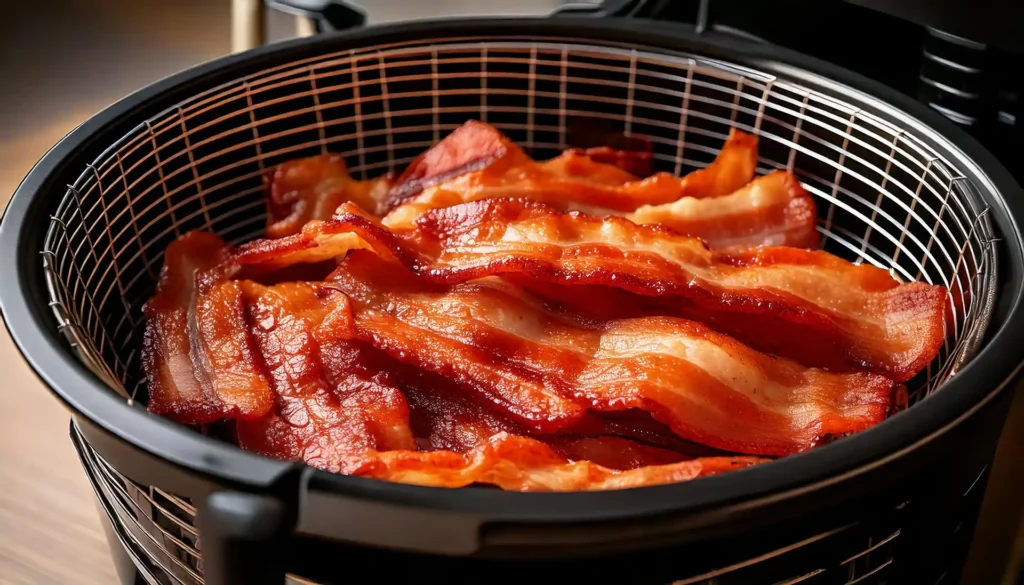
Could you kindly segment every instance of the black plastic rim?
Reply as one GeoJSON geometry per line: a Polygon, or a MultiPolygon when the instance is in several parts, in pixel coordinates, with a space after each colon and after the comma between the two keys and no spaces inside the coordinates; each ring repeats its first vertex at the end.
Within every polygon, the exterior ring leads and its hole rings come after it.
{"type": "Polygon", "coordinates": [[[996,396],[1016,375],[1024,358],[1024,304],[1022,298],[1024,243],[1016,218],[1024,216],[1024,194],[1009,173],[977,142],[926,106],[859,75],[784,49],[709,34],[701,35],[668,23],[579,18],[550,19],[462,19],[394,24],[284,42],[209,62],[144,88],[91,118],[58,143],[32,170],[11,199],[0,226],[0,309],[15,343],[37,375],[69,407],[119,439],[213,482],[262,490],[303,465],[262,458],[204,436],[126,404],[77,361],[60,336],[46,300],[40,252],[49,214],[67,187],[58,180],[69,170],[78,172],[102,150],[144,120],[198,92],[237,77],[321,53],[374,44],[451,37],[544,36],[625,43],[647,50],[689,53],[741,63],[794,80],[825,92],[854,99],[866,95],[886,101],[895,119],[908,119],[925,140],[943,138],[954,146],[938,150],[966,167],[977,169],[976,180],[988,183],[1004,195],[1004,201],[990,202],[990,214],[1001,240],[999,313],[1003,319],[991,325],[986,346],[938,393],[871,429],[836,443],[765,465],[687,483],[614,491],[561,494],[521,493],[472,488],[453,489],[411,486],[306,470],[317,487],[343,496],[520,522],[580,522],[685,513],[736,502],[800,493],[818,484],[839,481],[918,448],[948,430],[996,396]]]}

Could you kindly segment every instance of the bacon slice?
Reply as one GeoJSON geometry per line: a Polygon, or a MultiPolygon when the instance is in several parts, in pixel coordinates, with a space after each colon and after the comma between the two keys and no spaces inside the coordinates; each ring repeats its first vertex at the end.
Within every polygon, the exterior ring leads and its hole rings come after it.
{"type": "Polygon", "coordinates": [[[273,381],[276,399],[272,415],[256,421],[240,421],[236,426],[239,445],[248,450],[276,458],[302,460],[311,465],[339,473],[353,473],[372,459],[372,450],[416,449],[409,423],[408,403],[382,363],[374,360],[372,353],[361,351],[357,342],[351,341],[351,313],[347,298],[325,283],[286,283],[268,287],[245,281],[243,285],[250,304],[253,337],[258,339],[263,362],[273,381]]]}
{"type": "Polygon", "coordinates": [[[352,207],[341,207],[335,218],[292,238],[276,242],[259,242],[239,248],[237,259],[242,264],[267,262],[286,264],[311,254],[342,256],[354,247],[372,248],[379,255],[397,260],[429,280],[442,283],[463,282],[488,276],[513,276],[521,281],[565,285],[601,285],[650,299],[639,303],[625,303],[624,311],[634,306],[655,307],[657,313],[703,321],[755,348],[812,366],[844,371],[872,371],[901,382],[907,381],[935,357],[944,339],[944,317],[948,296],[945,288],[918,282],[900,284],[883,270],[867,265],[857,266],[825,252],[783,247],[767,247],[735,253],[712,252],[701,242],[656,225],[639,226],[622,218],[597,218],[576,212],[562,213],[537,202],[517,200],[487,200],[430,211],[419,220],[415,231],[394,233],[352,207]],[[356,246],[352,245],[351,234],[358,235],[356,246]]]}
{"type": "Polygon", "coordinates": [[[697,323],[668,317],[623,320],[585,326],[548,311],[528,295],[500,280],[489,279],[470,284],[426,289],[368,252],[354,252],[331,279],[352,301],[357,335],[402,362],[438,373],[472,390],[509,418],[537,433],[562,433],[580,421],[583,407],[612,412],[635,408],[646,410],[685,439],[724,450],[757,455],[786,455],[811,448],[824,436],[859,431],[884,419],[894,383],[873,374],[835,374],[760,354],[697,323]]]}
{"type": "Polygon", "coordinates": [[[190,232],[169,245],[165,252],[165,261],[155,294],[144,307],[147,322],[143,344],[143,367],[147,377],[149,394],[148,410],[186,424],[200,424],[227,417],[254,418],[264,416],[271,408],[273,397],[267,380],[253,362],[253,348],[246,332],[245,319],[237,283],[219,281],[223,275],[220,269],[229,258],[226,244],[217,236],[202,232],[190,232]]]}
{"type": "Polygon", "coordinates": [[[364,181],[353,180],[349,174],[343,158],[338,155],[321,155],[286,162],[276,168],[268,179],[269,184],[267,236],[274,238],[298,233],[306,222],[330,218],[336,208],[344,202],[353,202],[368,212],[377,213],[382,201],[390,189],[390,177],[385,177],[364,181]]]}
{"type": "MultiPolygon", "coordinates": [[[[493,126],[470,120],[417,159],[396,182],[389,197],[392,209],[384,219],[385,225],[398,228],[407,227],[424,211],[471,201],[503,197],[525,197],[545,202],[561,209],[579,209],[595,214],[625,214],[645,205],[665,204],[686,197],[703,198],[729,194],[741,188],[753,178],[757,159],[757,137],[733,130],[718,158],[707,167],[681,178],[662,172],[641,180],[614,165],[599,162],[584,151],[570,150],[550,161],[535,162],[493,126]]],[[[601,149],[592,152],[603,158],[609,153],[601,149]]]]}
{"type": "Polygon", "coordinates": [[[339,270],[331,279],[333,284],[348,295],[355,308],[357,329],[360,337],[402,362],[439,374],[454,383],[470,389],[485,403],[535,433],[553,433],[572,425],[586,413],[586,406],[565,395],[557,383],[493,367],[492,347],[467,345],[466,339],[449,332],[447,328],[472,325],[472,308],[459,306],[454,298],[447,306],[419,304],[418,300],[428,303],[442,295],[446,287],[430,287],[398,266],[387,265],[368,255],[361,257],[359,277],[341,279],[348,272],[339,270]],[[444,320],[431,322],[435,311],[446,316],[444,320]],[[403,291],[405,295],[385,295],[388,289],[403,291]]]}
{"type": "MultiPolygon", "coordinates": [[[[610,437],[558,438],[556,448],[535,439],[512,435],[501,429],[509,424],[462,399],[454,399],[451,393],[438,394],[422,383],[408,389],[427,410],[412,417],[435,427],[447,427],[463,440],[471,436],[473,428],[493,427],[483,436],[470,438],[461,453],[449,450],[417,451],[411,435],[409,405],[396,384],[389,365],[359,343],[344,339],[351,326],[348,303],[329,284],[290,283],[267,287],[248,282],[240,284],[251,304],[254,337],[258,338],[278,395],[274,413],[262,420],[237,422],[236,433],[240,447],[268,456],[299,460],[330,471],[422,485],[455,487],[485,482],[511,490],[563,490],[608,489],[681,481],[748,466],[764,460],[748,457],[727,457],[692,460],[680,454],[610,437]],[[615,468],[572,459],[583,455],[610,462],[615,468]]],[[[428,438],[437,442],[438,431],[433,431],[428,438]]]]}
{"type": "Polygon", "coordinates": [[[697,237],[703,240],[713,249],[744,249],[760,246],[786,246],[816,249],[819,241],[816,225],[817,213],[814,200],[791,173],[777,171],[755,179],[732,194],[714,198],[697,199],[688,197],[666,204],[641,207],[625,217],[638,224],[660,224],[673,229],[683,235],[697,237]]]}
{"type": "Polygon", "coordinates": [[[663,173],[641,180],[623,168],[650,167],[650,153],[623,152],[608,148],[572,149],[549,161],[535,162],[493,126],[470,121],[412,163],[390,191],[390,178],[356,182],[349,176],[343,159],[336,155],[325,155],[289,161],[277,167],[269,181],[267,237],[277,238],[298,233],[308,221],[328,219],[340,204],[349,201],[371,214],[383,212],[385,195],[391,200],[413,198],[390,212],[383,222],[394,228],[408,228],[426,210],[475,200],[512,196],[541,200],[562,210],[581,210],[598,215],[624,215],[638,223],[663,223],[684,234],[702,238],[715,248],[769,245],[817,246],[815,202],[791,175],[778,172],[741,187],[753,177],[757,148],[757,138],[734,130],[715,163],[682,179],[663,173]]]}
{"type": "Polygon", "coordinates": [[[643,181],[616,166],[597,162],[597,158],[633,164],[629,154],[605,148],[567,151],[552,160],[536,163],[494,127],[473,121],[460,128],[411,165],[395,188],[402,197],[410,197],[406,192],[418,193],[390,212],[382,222],[392,229],[411,229],[416,219],[428,210],[491,198],[514,197],[541,201],[563,211],[578,210],[595,215],[622,215],[638,223],[660,223],[689,236],[703,238],[712,248],[744,248],[765,245],[786,245],[811,248],[817,246],[816,204],[792,174],[779,171],[752,181],[756,164],[757,138],[734,130],[714,163],[681,179],[662,172],[643,181]]]}
{"type": "Polygon", "coordinates": [[[766,461],[755,457],[702,458],[663,465],[642,467],[625,471],[613,470],[588,461],[569,461],[545,443],[533,439],[501,433],[467,453],[461,454],[445,451],[423,452],[394,451],[378,454],[379,461],[360,470],[360,475],[392,481],[439,487],[461,487],[476,483],[492,484],[507,490],[526,491],[571,491],[621,489],[679,482],[739,469],[766,461]]]}

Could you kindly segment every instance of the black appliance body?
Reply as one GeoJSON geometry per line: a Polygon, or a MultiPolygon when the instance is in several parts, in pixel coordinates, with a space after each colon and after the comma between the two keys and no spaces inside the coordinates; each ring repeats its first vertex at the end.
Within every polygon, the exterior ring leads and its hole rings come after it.
{"type": "Polygon", "coordinates": [[[784,47],[815,57],[869,77],[932,107],[965,129],[1010,168],[1020,183],[1024,178],[1019,152],[1024,148],[1024,120],[1021,108],[1024,78],[1020,73],[1024,59],[1024,38],[1019,31],[1024,22],[1024,4],[1015,0],[988,0],[977,2],[962,0],[782,0],[755,3],[745,0],[609,0],[596,6],[580,7],[578,13],[598,17],[611,14],[687,24],[701,30],[710,30],[784,47]]]}
{"type": "Polygon", "coordinates": [[[865,76],[729,30],[602,16],[582,11],[548,19],[419,22],[356,29],[277,44],[206,64],[140,91],[79,127],[46,155],[20,187],[0,226],[0,272],[0,303],[11,334],[33,368],[74,413],[71,432],[104,513],[123,582],[196,585],[365,582],[718,584],[747,583],[957,583],[990,465],[1024,353],[1024,242],[1017,222],[1024,210],[1019,184],[992,154],[945,116],[865,76]],[[145,385],[138,367],[140,305],[151,294],[165,245],[185,229],[208,228],[237,243],[260,235],[264,223],[261,175],[281,161],[327,150],[344,153],[352,170],[366,177],[397,169],[467,118],[485,118],[540,157],[577,143],[574,127],[598,127],[651,140],[659,168],[681,172],[710,162],[730,126],[761,134],[761,170],[792,168],[818,200],[827,251],[890,268],[897,277],[944,283],[962,300],[948,345],[912,388],[912,407],[871,430],[778,462],[684,484],[599,493],[525,494],[483,489],[446,490],[391,484],[329,474],[297,464],[263,459],[145,413],[145,385]]]}

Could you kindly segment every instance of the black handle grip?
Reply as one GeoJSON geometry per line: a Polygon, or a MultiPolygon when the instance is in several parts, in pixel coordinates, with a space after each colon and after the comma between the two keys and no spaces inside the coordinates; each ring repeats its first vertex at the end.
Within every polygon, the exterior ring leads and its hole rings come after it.
{"type": "Polygon", "coordinates": [[[215,492],[200,503],[197,520],[206,585],[283,585],[286,573],[283,551],[286,539],[294,524],[293,514],[289,513],[284,502],[274,497],[234,492],[215,492]]]}
{"type": "Polygon", "coordinates": [[[265,0],[265,4],[270,8],[283,12],[310,19],[314,22],[316,33],[344,30],[362,26],[366,23],[366,14],[360,8],[345,2],[337,0],[265,0]]]}

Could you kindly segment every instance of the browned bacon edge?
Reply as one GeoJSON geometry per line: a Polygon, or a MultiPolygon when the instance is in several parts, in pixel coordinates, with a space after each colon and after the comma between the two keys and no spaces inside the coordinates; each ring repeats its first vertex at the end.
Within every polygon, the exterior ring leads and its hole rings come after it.
{"type": "MultiPolygon", "coordinates": [[[[337,246],[332,252],[339,256],[353,247],[372,248],[378,255],[395,260],[432,281],[451,283],[498,275],[511,275],[550,284],[607,286],[630,293],[659,299],[661,313],[702,321],[762,351],[788,357],[809,365],[845,371],[871,371],[905,382],[931,361],[943,341],[947,293],[942,287],[918,283],[897,284],[884,270],[855,265],[823,252],[780,247],[725,254],[706,252],[711,265],[746,267],[792,266],[821,271],[819,276],[803,274],[800,279],[829,278],[829,274],[849,271],[878,291],[873,297],[864,292],[849,291],[873,299],[880,314],[885,315],[881,337],[858,335],[859,324],[834,311],[818,307],[784,292],[757,288],[739,290],[721,289],[694,281],[687,266],[640,250],[624,254],[613,245],[597,243],[571,247],[570,256],[548,256],[563,243],[532,244],[529,254],[504,252],[496,257],[440,259],[450,244],[458,247],[462,237],[485,243],[489,229],[506,228],[513,222],[550,219],[571,230],[607,224],[641,239],[686,242],[675,231],[660,225],[636,225],[622,218],[596,218],[576,212],[564,214],[537,202],[517,200],[485,200],[430,211],[417,222],[417,229],[410,233],[394,234],[352,206],[340,208],[335,218],[284,242],[255,242],[238,249],[240,263],[291,262],[280,250],[317,250],[333,239],[357,236],[358,246],[337,246]],[[585,258],[587,269],[573,268],[585,258]],[[645,258],[641,264],[628,258],[645,258]]],[[[316,253],[327,255],[329,245],[316,253]]]]}

